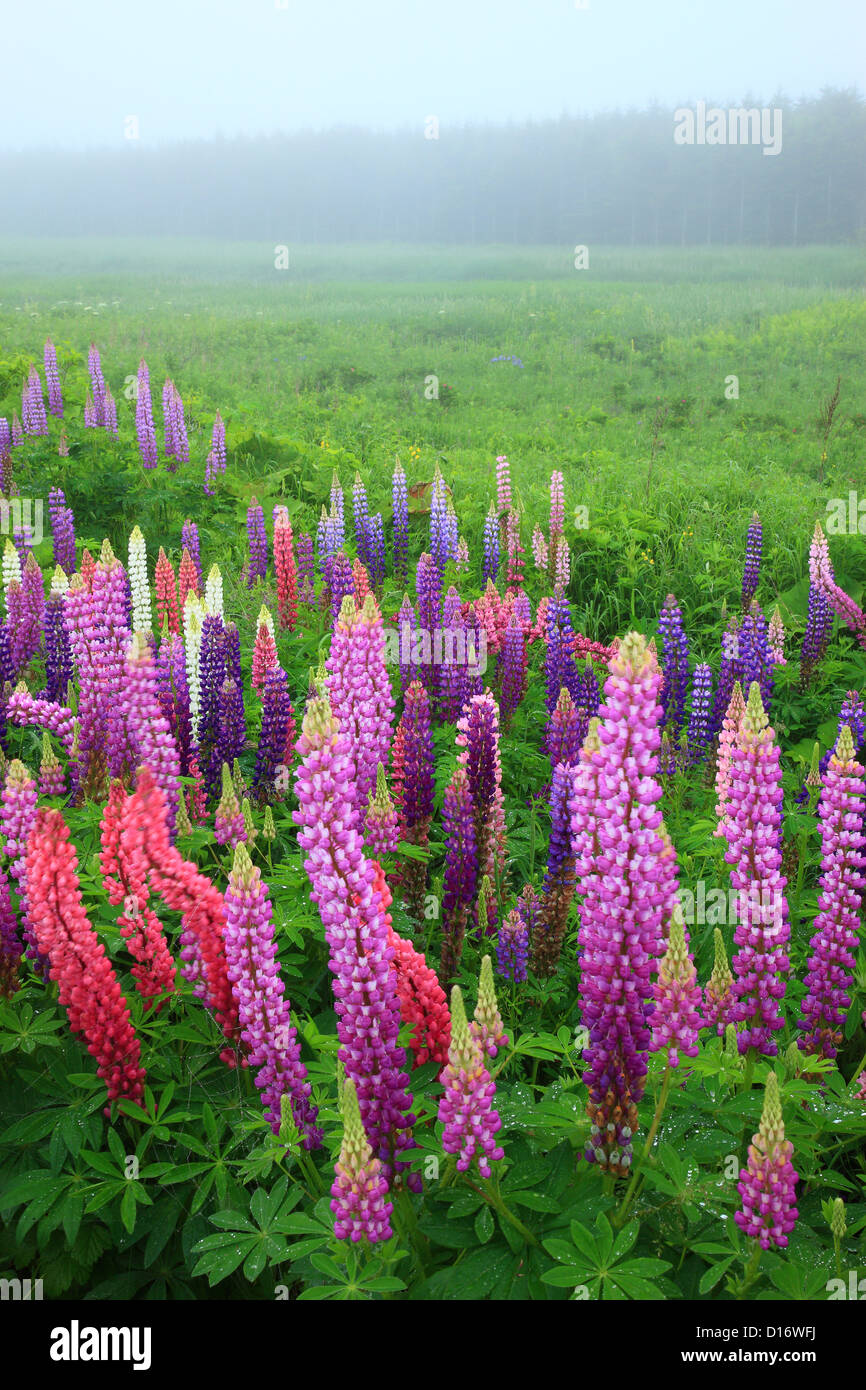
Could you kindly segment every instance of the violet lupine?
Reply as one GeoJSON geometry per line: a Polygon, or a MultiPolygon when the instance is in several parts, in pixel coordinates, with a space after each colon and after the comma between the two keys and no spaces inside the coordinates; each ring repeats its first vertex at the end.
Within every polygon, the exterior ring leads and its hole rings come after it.
{"type": "Polygon", "coordinates": [[[0,800],[0,839],[4,853],[10,858],[9,873],[15,882],[18,894],[21,931],[26,956],[38,974],[47,976],[48,959],[39,951],[35,931],[29,919],[26,864],[28,839],[37,815],[38,788],[28,770],[20,760],[14,759],[8,765],[0,800]]]}
{"type": "Polygon", "coordinates": [[[483,535],[484,555],[482,573],[482,585],[489,581],[496,582],[500,563],[499,540],[499,520],[495,505],[492,503],[485,519],[483,535]]]}
{"type": "Polygon", "coordinates": [[[502,802],[498,707],[490,691],[485,691],[484,695],[471,697],[457,726],[456,744],[460,750],[458,762],[466,768],[475,826],[475,842],[479,876],[487,875],[493,881],[505,868],[504,818],[502,802]]]}
{"type": "Polygon", "coordinates": [[[589,1087],[588,1111],[592,1124],[586,1156],[610,1172],[625,1176],[631,1165],[638,1104],[644,1092],[650,1036],[647,1005],[651,997],[650,977],[662,948],[663,925],[670,914],[668,850],[659,831],[661,818],[657,805],[663,791],[656,777],[658,765],[661,672],[654,653],[638,633],[628,633],[611,659],[598,723],[588,735],[576,769],[571,803],[574,867],[581,894],[579,943],[581,966],[580,994],[582,1019],[589,1032],[584,1079],[589,1087]]]}
{"type": "Polygon", "coordinates": [[[502,517],[508,512],[512,505],[511,483],[510,476],[510,466],[506,455],[497,456],[496,463],[497,497],[496,505],[498,514],[502,517]]]}
{"type": "Polygon", "coordinates": [[[225,426],[219,411],[217,411],[212,429],[211,451],[213,455],[215,472],[224,473],[226,469],[227,458],[226,447],[225,426]]]}
{"type": "Polygon", "coordinates": [[[51,414],[58,418],[63,418],[63,404],[56,350],[50,336],[46,341],[44,347],[44,366],[46,382],[48,390],[48,407],[51,414]]]}
{"type": "Polygon", "coordinates": [[[433,663],[433,643],[436,632],[441,627],[443,602],[441,593],[442,575],[431,555],[424,553],[419,558],[416,573],[416,587],[418,618],[418,635],[421,645],[418,676],[432,700],[435,696],[437,679],[436,669],[433,663]]]}
{"type": "Polygon", "coordinates": [[[767,622],[756,601],[752,600],[749,611],[741,620],[739,632],[739,654],[742,665],[742,682],[745,689],[750,688],[752,682],[757,681],[760,686],[765,709],[769,708],[774,684],[774,667],[776,663],[770,643],[767,622]]]}
{"type": "Polygon", "coordinates": [[[380,1160],[374,1156],[364,1130],[356,1087],[352,1079],[346,1076],[341,1085],[340,1104],[344,1128],[340,1154],[335,1167],[335,1179],[331,1189],[330,1208],[334,1216],[334,1233],[338,1240],[350,1240],[354,1245],[363,1239],[372,1244],[387,1240],[393,1235],[390,1220],[394,1205],[387,1200],[388,1186],[380,1160]]]}
{"type": "Polygon", "coordinates": [[[36,367],[32,364],[22,395],[22,423],[26,434],[44,436],[48,434],[48,428],[41,379],[36,367]]]}
{"type": "Polygon", "coordinates": [[[529,953],[530,949],[529,930],[516,909],[512,909],[507,915],[505,919],[500,925],[497,935],[496,953],[497,959],[497,971],[502,977],[519,984],[527,979],[529,953]]]}
{"type": "Polygon", "coordinates": [[[369,510],[367,494],[359,473],[356,472],[355,479],[352,490],[353,512],[356,552],[358,557],[365,566],[369,567],[368,540],[368,532],[369,510]]]}
{"type": "Polygon", "coordinates": [[[166,445],[165,451],[167,459],[173,458],[176,462],[167,465],[169,471],[175,471],[179,463],[189,462],[189,450],[184,411],[183,401],[173,382],[167,382],[168,391],[163,396],[165,419],[166,445]]]}
{"type": "Polygon", "coordinates": [[[398,459],[396,463],[392,479],[392,521],[394,578],[398,587],[405,587],[408,580],[408,531],[409,521],[407,483],[404,470],[398,459]]]}
{"type": "MultiPolygon", "coordinates": [[[[227,675],[219,690],[219,746],[224,750],[226,759],[231,758],[233,763],[240,755],[246,745],[246,720],[244,708],[242,688],[233,676],[227,675]]],[[[291,716],[291,703],[289,709],[291,716]]]]}
{"type": "Polygon", "coordinates": [[[437,463],[431,490],[430,517],[430,541],[429,552],[440,576],[442,575],[450,555],[450,541],[447,511],[447,488],[437,463]]]}
{"type": "Polygon", "coordinates": [[[757,513],[753,513],[747,532],[745,561],[742,585],[742,606],[744,611],[748,611],[751,602],[755,594],[759,578],[762,552],[762,525],[757,513]]]}
{"type": "Polygon", "coordinates": [[[268,796],[274,787],[278,768],[284,765],[289,732],[292,725],[294,711],[290,699],[286,672],[279,666],[267,672],[262,701],[262,721],[258,744],[252,785],[255,792],[261,797],[268,796]]]}
{"type": "Polygon", "coordinates": [[[4,417],[0,417],[0,492],[8,497],[11,492],[13,467],[11,450],[13,446],[12,436],[8,420],[4,417]]]}
{"type": "Polygon", "coordinates": [[[399,1044],[400,1010],[388,939],[388,923],[381,896],[373,889],[377,866],[363,854],[355,805],[349,744],[332,715],[327,698],[316,696],[309,701],[297,747],[301,760],[296,776],[298,843],[308,853],[304,864],[311,883],[310,899],[318,905],[330,951],[329,968],[332,974],[340,1045],[338,1056],[347,1077],[356,1084],[364,1131],[375,1155],[382,1160],[386,1178],[402,1167],[398,1155],[413,1145],[411,1130],[413,1123],[405,1051],[399,1044]]]}
{"type": "Polygon", "coordinates": [[[379,763],[375,794],[370,795],[364,823],[363,839],[365,847],[374,858],[379,859],[384,855],[395,851],[400,841],[400,820],[389,791],[383,765],[379,763]]]}
{"type": "Polygon", "coordinates": [[[332,523],[334,540],[336,544],[336,549],[345,549],[344,494],[336,470],[333,471],[330,493],[330,511],[329,515],[332,523]]]}
{"type": "Polygon", "coordinates": [[[61,703],[66,697],[67,687],[73,676],[72,656],[64,618],[64,598],[55,593],[48,596],[45,608],[45,675],[46,679],[45,698],[53,703],[61,703]]]}
{"type": "Polygon", "coordinates": [[[126,655],[131,635],[127,624],[124,594],[125,570],[112,555],[106,562],[101,560],[95,565],[90,586],[86,586],[81,575],[73,575],[64,604],[64,615],[78,683],[79,751],[86,790],[96,798],[101,796],[107,778],[121,775],[125,764],[130,767],[130,755],[123,718],[126,655]]]}
{"type": "MultiPolygon", "coordinates": [[[[403,757],[400,812],[407,842],[422,847],[428,843],[428,833],[433,811],[435,789],[434,772],[435,760],[429,701],[426,690],[415,680],[406,691],[403,716],[401,720],[403,757]]],[[[426,863],[422,860],[410,860],[404,870],[404,891],[408,907],[416,916],[420,916],[426,879],[426,863]]]]}
{"type": "Polygon", "coordinates": [[[12,447],[18,447],[23,445],[24,441],[24,433],[18,418],[17,412],[13,412],[13,417],[11,429],[11,441],[12,447]]]}
{"type": "Polygon", "coordinates": [[[663,725],[674,743],[678,738],[683,724],[685,704],[689,680],[688,664],[689,656],[688,640],[684,629],[681,611],[674,596],[670,593],[666,599],[659,618],[658,629],[663,643],[662,662],[664,677],[661,699],[663,710],[663,725]]]}
{"type": "Polygon", "coordinates": [[[137,378],[135,423],[139,452],[143,467],[147,470],[156,469],[158,462],[158,449],[153,416],[149,373],[146,362],[141,358],[137,378]]]}
{"type": "Polygon", "coordinates": [[[91,384],[93,408],[93,425],[100,428],[104,422],[104,404],[105,384],[102,371],[99,352],[95,344],[91,343],[88,353],[88,370],[91,384]]]}
{"type": "Polygon", "coordinates": [[[243,844],[237,844],[225,896],[225,924],[223,932],[228,976],[237,1005],[241,1039],[248,1052],[248,1064],[255,1069],[255,1084],[260,1091],[265,1116],[275,1134],[279,1133],[281,1122],[281,1101],[284,1094],[289,1098],[293,1119],[307,1150],[321,1146],[322,1132],[316,1125],[317,1109],[311,1102],[311,1089],[280,972],[269,891],[243,844]]]}
{"type": "Polygon", "coordinates": [[[178,749],[182,776],[189,775],[192,750],[192,735],[190,701],[185,652],[182,639],[178,634],[169,633],[160,643],[157,660],[157,686],[161,711],[167,720],[178,749]]]}
{"type": "Polygon", "coordinates": [[[692,678],[690,711],[687,736],[688,757],[690,766],[698,766],[705,760],[710,740],[710,713],[712,690],[712,673],[708,663],[697,663],[692,678]]]}
{"type": "Polygon", "coordinates": [[[551,975],[555,973],[561,953],[569,910],[576,886],[573,857],[571,851],[571,821],[570,802],[575,790],[576,769],[560,762],[553,771],[550,793],[551,828],[549,840],[548,857],[537,928],[532,939],[532,969],[540,975],[551,975]]]}
{"type": "Polygon", "coordinates": [[[680,1054],[692,1058],[698,1055],[698,1033],[703,1025],[701,989],[696,980],[696,970],[687,943],[682,909],[678,901],[671,920],[666,951],[659,964],[658,980],[653,984],[654,1008],[651,1017],[652,1034],[650,1052],[665,1052],[668,1066],[675,1068],[680,1064],[680,1054]]]}
{"type": "Polygon", "coordinates": [[[736,1224],[747,1236],[757,1239],[761,1249],[785,1248],[798,1216],[795,1200],[795,1192],[798,1175],[791,1163],[794,1145],[786,1141],[777,1074],[772,1069],[767,1076],[761,1121],[748,1152],[747,1168],[741,1170],[738,1188],[743,1207],[733,1215],[736,1224]]]}
{"type": "Polygon", "coordinates": [[[710,724],[711,736],[715,737],[721,730],[725,714],[729,706],[735,683],[739,681],[742,685],[742,661],[739,654],[739,625],[735,618],[731,618],[722,636],[721,645],[721,659],[718,682],[714,699],[710,724]]]}
{"type": "Polygon", "coordinates": [[[18,552],[22,567],[26,564],[27,556],[33,553],[33,535],[29,525],[24,524],[20,527],[14,527],[12,535],[13,542],[18,552]]]}
{"type": "Polygon", "coordinates": [[[501,697],[500,706],[504,725],[508,724],[521,702],[526,691],[526,640],[522,627],[514,614],[512,614],[499,658],[499,667],[501,682],[501,697]]]}
{"type": "Polygon", "coordinates": [[[456,587],[450,586],[445,596],[442,615],[442,628],[443,646],[438,673],[438,704],[440,717],[447,722],[456,722],[468,697],[466,634],[462,602],[456,587]]]}
{"type": "Polygon", "coordinates": [[[354,580],[351,561],[340,551],[326,557],[323,572],[326,588],[330,596],[330,609],[332,620],[335,624],[345,599],[354,595],[354,580]]]}
{"type": "Polygon", "coordinates": [[[808,616],[800,654],[801,674],[801,686],[807,686],[824,656],[828,647],[833,623],[833,610],[825,593],[812,581],[810,585],[808,599],[808,616]]]}
{"type": "Polygon", "coordinates": [[[797,1043],[803,1052],[834,1059],[842,1042],[844,1020],[851,1001],[861,906],[866,888],[863,823],[864,794],[866,771],[857,759],[851,729],[844,725],[823,776],[823,785],[818,810],[822,842],[822,871],[819,881],[818,913],[810,948],[805,994],[797,1027],[804,1033],[797,1043]]]}
{"type": "Polygon", "coordinates": [[[196,739],[198,746],[197,757],[204,781],[205,794],[208,799],[212,797],[218,785],[222,763],[231,759],[222,745],[220,715],[220,694],[227,674],[225,625],[217,615],[207,614],[203,619],[198,660],[199,686],[199,709],[196,739]]]}
{"type": "Polygon", "coordinates": [[[712,972],[704,990],[704,1028],[715,1028],[717,1036],[723,1036],[731,1019],[731,1011],[734,1002],[733,989],[733,977],[729,965],[723,937],[720,930],[717,926],[714,930],[714,964],[712,972]]]}
{"type": "Polygon", "coordinates": [[[387,671],[384,632],[381,614],[372,595],[368,595],[361,610],[357,609],[353,598],[346,595],[334,630],[330,654],[326,662],[328,692],[332,711],[342,733],[350,742],[353,768],[354,801],[359,820],[363,819],[369,798],[375,791],[378,766],[387,762],[391,741],[394,702],[387,671]]]}
{"type": "Polygon", "coordinates": [[[414,638],[416,625],[415,611],[408,594],[404,594],[397,616],[398,642],[398,661],[401,689],[403,693],[414,678],[413,659],[414,638]]]}
{"type": "Polygon", "coordinates": [[[104,427],[106,431],[116,437],[118,434],[118,428],[116,408],[116,402],[110,389],[106,385],[103,404],[104,420],[104,427]]]}
{"type": "Polygon", "coordinates": [[[484,1055],[480,1041],[470,1031],[460,988],[455,985],[451,992],[451,1039],[448,1062],[440,1077],[444,1090],[439,1105],[438,1120],[444,1126],[442,1144],[446,1153],[457,1154],[457,1171],[466,1172],[476,1160],[481,1177],[491,1177],[490,1163],[501,1160],[505,1154],[495,1137],[501,1127],[500,1117],[492,1105],[496,1089],[484,1063],[484,1055]]]}
{"type": "Polygon", "coordinates": [[[233,849],[246,838],[245,820],[228,764],[222,763],[222,786],[220,799],[215,810],[214,823],[214,833],[217,844],[226,845],[233,849]]]}
{"type": "Polygon", "coordinates": [[[545,656],[546,700],[547,711],[551,714],[558,700],[563,686],[567,689],[575,704],[580,704],[580,680],[572,650],[573,628],[569,602],[558,592],[547,604],[545,624],[547,638],[545,656]]]}
{"type": "Polygon", "coordinates": [[[188,552],[194,566],[197,578],[197,587],[199,594],[203,587],[203,574],[200,550],[200,543],[197,525],[194,521],[187,519],[183,522],[181,537],[181,552],[188,552]]]}
{"type": "Polygon", "coordinates": [[[762,705],[759,686],[753,682],[732,754],[726,812],[727,861],[731,866],[731,884],[738,892],[738,908],[734,942],[741,949],[733,958],[735,1002],[730,1016],[733,1023],[748,1025],[737,1034],[740,1053],[752,1048],[769,1057],[779,1051],[772,1035],[785,1025],[779,1008],[786,989],[785,977],[791,965],[785,950],[790,933],[785,888],[787,882],[781,874],[781,832],[782,786],[779,749],[762,705]]]}
{"type": "Polygon", "coordinates": [[[556,704],[550,716],[545,735],[545,748],[550,758],[552,773],[559,762],[569,766],[577,761],[582,743],[588,726],[588,720],[581,719],[581,714],[566,687],[562,687],[556,704]]]}
{"type": "Polygon", "coordinates": [[[252,588],[257,579],[265,580],[267,576],[268,550],[263,509],[254,496],[247,510],[247,530],[249,545],[249,559],[247,569],[247,587],[252,588]]]}
{"type": "Polygon", "coordinates": [[[377,513],[369,518],[367,528],[367,552],[370,583],[376,589],[384,580],[386,568],[385,543],[383,524],[381,513],[377,513]]]}
{"type": "Polygon", "coordinates": [[[456,974],[462,954],[466,928],[471,916],[476,895],[478,870],[476,849],[474,812],[466,768],[461,765],[456,770],[445,792],[442,816],[445,838],[445,862],[442,907],[442,943],[441,974],[443,982],[451,981],[456,974]]]}
{"type": "Polygon", "coordinates": [[[49,512],[52,535],[54,564],[60,566],[68,577],[75,571],[75,536],[73,511],[67,506],[63,491],[57,487],[49,491],[49,512]]]}
{"type": "Polygon", "coordinates": [[[147,764],[165,799],[166,819],[170,835],[174,833],[180,786],[180,757],[169,723],[161,711],[158,693],[156,670],[150,645],[141,633],[135,632],[126,662],[125,712],[130,744],[136,756],[136,768],[147,764]]]}

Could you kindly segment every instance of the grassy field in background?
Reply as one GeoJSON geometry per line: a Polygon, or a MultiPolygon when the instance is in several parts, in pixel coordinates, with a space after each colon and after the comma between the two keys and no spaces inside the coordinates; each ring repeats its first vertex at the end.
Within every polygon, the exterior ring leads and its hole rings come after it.
{"type": "MultiPolygon", "coordinates": [[[[720,604],[736,600],[745,532],[753,508],[764,521],[766,559],[760,596],[765,606],[782,597],[790,624],[802,623],[809,535],[831,499],[862,487],[866,413],[862,252],[844,248],[694,250],[590,249],[590,269],[574,270],[572,248],[291,247],[289,269],[277,272],[271,245],[186,242],[56,242],[0,243],[0,415],[20,407],[21,381],[50,333],[58,347],[69,409],[70,459],[34,458],[33,487],[61,480],[85,534],[122,536],[144,508],[169,547],[179,543],[177,512],[194,515],[242,554],[244,530],[226,536],[224,520],[242,520],[248,498],[290,501],[297,524],[313,524],[335,466],[347,488],[358,468],[388,523],[393,459],[399,454],[413,482],[430,478],[438,461],[451,485],[463,531],[477,552],[497,454],[507,453],[525,518],[524,545],[536,520],[545,523],[550,472],[564,471],[568,512],[579,503],[589,508],[589,528],[568,534],[575,556],[572,591],[585,630],[607,637],[630,621],[652,624],[669,589],[699,624],[696,656],[715,656],[720,604]],[[122,393],[141,356],[148,359],[156,408],[162,379],[170,374],[186,401],[192,463],[173,477],[142,478],[134,450],[133,405],[122,393]],[[88,343],[93,339],[120,407],[120,444],[81,430],[88,343]],[[215,409],[227,419],[230,465],[217,499],[206,499],[200,487],[215,409]],[[841,378],[840,401],[824,465],[819,412],[841,378]],[[436,376],[440,397],[425,399],[425,382],[436,376]],[[737,377],[739,398],[726,399],[726,380],[737,377]],[[91,489],[86,480],[107,470],[105,486],[91,489]]],[[[837,567],[855,595],[866,576],[861,539],[834,540],[837,567]]]]}

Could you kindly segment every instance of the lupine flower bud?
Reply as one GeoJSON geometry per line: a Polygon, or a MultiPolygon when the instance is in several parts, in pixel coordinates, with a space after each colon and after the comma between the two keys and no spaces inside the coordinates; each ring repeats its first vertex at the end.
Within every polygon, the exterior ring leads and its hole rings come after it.
{"type": "Polygon", "coordinates": [[[762,1249],[786,1247],[798,1215],[794,1200],[798,1176],[791,1163],[793,1145],[786,1140],[777,1077],[775,1071],[770,1071],[766,1082],[764,1103],[760,1125],[748,1152],[748,1167],[741,1171],[738,1188],[743,1208],[734,1215],[735,1222],[746,1235],[757,1239],[762,1249]]]}
{"type": "Polygon", "coordinates": [[[723,1035],[729,1023],[730,1011],[733,1004],[733,996],[732,992],[733,976],[730,970],[721,931],[717,926],[714,930],[714,946],[715,956],[713,970],[704,992],[704,1014],[706,1027],[715,1027],[718,1037],[723,1035]]]}
{"type": "Polygon", "coordinates": [[[439,1106],[439,1120],[444,1126],[442,1141],[445,1152],[459,1155],[457,1163],[458,1171],[467,1171],[476,1158],[481,1176],[491,1177],[490,1162],[501,1160],[505,1151],[496,1144],[495,1136],[501,1127],[499,1115],[492,1107],[496,1087],[484,1064],[481,1043],[470,1033],[460,988],[454,985],[451,996],[451,1013],[452,1031],[448,1064],[442,1072],[441,1080],[444,1090],[439,1106]]]}
{"type": "Polygon", "coordinates": [[[486,954],[482,959],[480,970],[477,1002],[473,1020],[469,1025],[470,1031],[479,1044],[483,1052],[492,1059],[496,1057],[498,1050],[508,1044],[508,1038],[505,1034],[496,996],[491,956],[486,954]]]}
{"type": "Polygon", "coordinates": [[[341,1089],[341,1111],[343,1116],[344,1132],[339,1160],[335,1166],[336,1177],[331,1189],[332,1199],[330,1206],[334,1216],[334,1231],[337,1239],[349,1239],[355,1244],[363,1238],[372,1244],[389,1239],[392,1234],[390,1222],[393,1204],[386,1200],[388,1187],[380,1161],[374,1157],[363,1127],[355,1082],[346,1076],[341,1089]]]}
{"type": "Polygon", "coordinates": [[[701,991],[696,981],[696,970],[687,945],[682,907],[677,901],[670,926],[667,950],[660,963],[657,982],[653,986],[655,1008],[651,1017],[652,1029],[651,1052],[666,1051],[668,1066],[678,1067],[680,1051],[689,1058],[698,1055],[698,1031],[703,1024],[700,1016],[701,991]]]}

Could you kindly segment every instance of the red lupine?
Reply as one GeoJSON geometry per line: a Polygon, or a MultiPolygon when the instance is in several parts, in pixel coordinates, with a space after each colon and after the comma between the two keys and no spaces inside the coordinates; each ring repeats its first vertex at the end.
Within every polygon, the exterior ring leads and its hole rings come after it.
{"type": "Polygon", "coordinates": [[[450,1013],[446,997],[435,971],[426,964],[425,956],[417,951],[411,942],[399,936],[393,929],[389,912],[392,896],[380,864],[374,859],[373,890],[379,893],[388,927],[388,945],[394,952],[390,965],[396,976],[396,986],[402,1023],[411,1025],[413,1030],[410,1044],[416,1067],[432,1060],[443,1066],[447,1063],[451,1034],[450,1013]]]}
{"type": "Polygon", "coordinates": [[[183,612],[188,593],[199,594],[199,580],[195,562],[188,549],[184,549],[178,573],[178,600],[179,612],[183,612]]]}
{"type": "Polygon", "coordinates": [[[123,903],[124,909],[118,920],[127,947],[136,962],[131,971],[139,991],[146,1000],[173,992],[176,986],[175,964],[158,918],[148,905],[149,890],[146,884],[147,858],[134,846],[131,835],[121,836],[121,819],[128,795],[118,779],[112,783],[102,821],[100,863],[104,888],[113,907],[123,903]]]}
{"type": "Polygon", "coordinates": [[[174,570],[162,547],[155,568],[155,580],[158,632],[162,631],[167,618],[169,634],[179,634],[180,627],[176,580],[174,570]]]}
{"type": "Polygon", "coordinates": [[[40,808],[28,841],[27,862],[28,908],[40,951],[50,959],[50,978],[58,984],[60,1003],[66,1008],[73,1033],[82,1035],[92,1056],[98,1060],[98,1075],[105,1080],[110,1101],[124,1097],[136,1102],[142,1101],[145,1073],[140,1064],[140,1044],[130,1021],[128,1006],[104,946],[88,920],[83,904],[77,872],[78,859],[68,829],[59,810],[40,808]]]}
{"type": "Polygon", "coordinates": [[[297,621],[296,568],[293,547],[293,533],[287,509],[283,507],[277,507],[274,514],[274,562],[277,581],[279,627],[294,631],[297,621]]]}

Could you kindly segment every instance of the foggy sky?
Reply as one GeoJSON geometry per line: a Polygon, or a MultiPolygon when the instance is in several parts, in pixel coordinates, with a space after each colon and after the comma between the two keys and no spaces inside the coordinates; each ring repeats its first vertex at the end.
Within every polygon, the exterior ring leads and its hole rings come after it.
{"type": "Polygon", "coordinates": [[[782,91],[790,99],[817,94],[824,86],[863,88],[866,28],[865,0],[589,0],[585,11],[572,0],[143,0],[80,0],[39,0],[38,6],[5,4],[0,32],[3,57],[3,119],[0,148],[122,146],[126,118],[136,115],[141,143],[327,128],[340,124],[385,129],[418,127],[435,114],[444,140],[449,124],[557,117],[658,103],[692,105],[699,99],[735,104],[747,93],[765,101],[782,91]]]}

